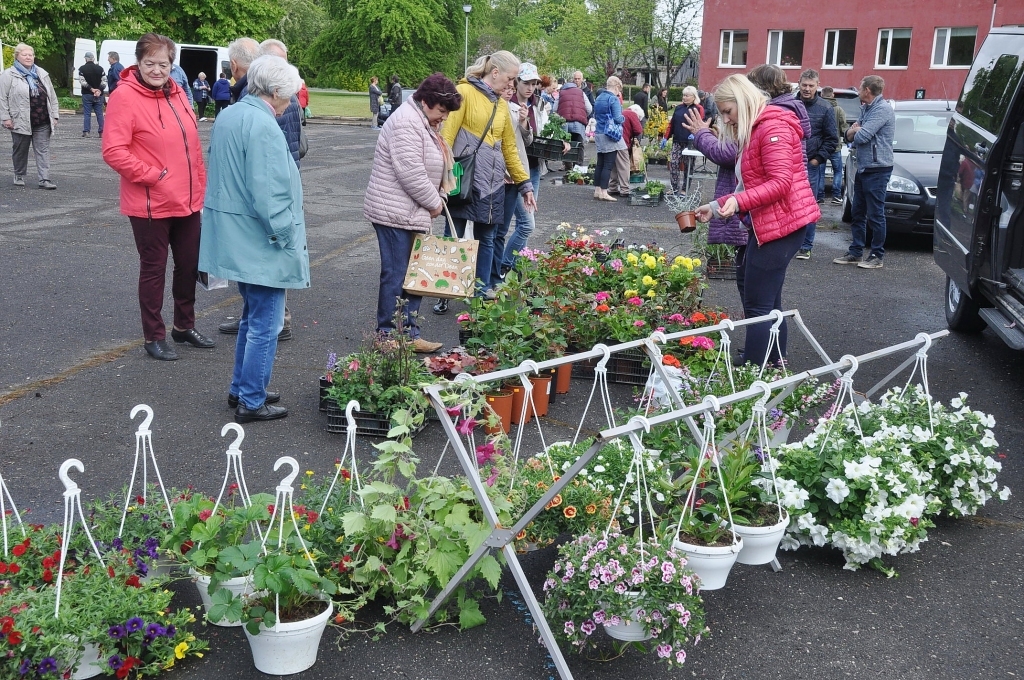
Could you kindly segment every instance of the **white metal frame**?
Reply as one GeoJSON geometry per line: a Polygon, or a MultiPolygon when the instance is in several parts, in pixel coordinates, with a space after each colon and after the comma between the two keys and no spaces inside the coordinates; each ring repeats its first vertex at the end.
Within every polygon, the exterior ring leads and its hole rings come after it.
{"type": "Polygon", "coordinates": [[[847,64],[835,64],[837,57],[839,48],[840,34],[843,32],[852,32],[854,35],[854,48],[856,48],[857,29],[854,28],[850,29],[836,28],[838,29],[826,29],[824,39],[823,48],[822,69],[837,70],[851,70],[855,67],[853,63],[847,64]],[[828,49],[829,34],[835,34],[835,41],[833,47],[832,54],[830,55],[828,49]],[[829,63],[830,56],[834,63],[829,63]]]}
{"type": "Polygon", "coordinates": [[[722,29],[720,33],[720,43],[718,57],[718,66],[721,68],[742,68],[746,67],[747,63],[740,64],[734,63],[735,53],[734,54],[735,44],[735,37],[737,33],[747,33],[748,51],[749,53],[749,30],[731,29],[722,29]],[[728,33],[729,55],[730,63],[722,62],[722,52],[725,45],[726,35],[728,33]]]}
{"type": "Polygon", "coordinates": [[[782,59],[782,49],[784,38],[786,33],[803,33],[806,40],[806,31],[802,29],[770,29],[768,32],[766,63],[778,66],[783,69],[803,69],[803,48],[801,48],[800,63],[793,65],[784,65],[781,63],[782,59]],[[772,48],[772,39],[774,34],[778,35],[777,53],[773,61],[772,48]]]}
{"type": "Polygon", "coordinates": [[[971,67],[971,63],[960,65],[952,65],[948,64],[948,60],[950,45],[950,41],[953,29],[974,29],[974,45],[973,52],[976,53],[978,48],[978,37],[977,26],[945,26],[941,27],[936,27],[933,34],[933,42],[929,59],[931,69],[942,70],[969,70],[971,67]],[[935,51],[939,36],[940,31],[946,31],[944,51],[942,57],[942,63],[935,63],[935,51]]]}
{"type": "Polygon", "coordinates": [[[912,47],[913,33],[913,29],[906,27],[894,27],[892,28],[880,28],[878,31],[874,59],[876,69],[904,70],[908,69],[910,60],[909,51],[912,47]],[[911,44],[908,50],[908,64],[904,65],[890,65],[893,41],[895,31],[902,31],[904,30],[909,31],[911,44]],[[882,37],[885,32],[889,33],[885,59],[885,63],[879,63],[878,58],[878,53],[881,45],[882,37]]]}

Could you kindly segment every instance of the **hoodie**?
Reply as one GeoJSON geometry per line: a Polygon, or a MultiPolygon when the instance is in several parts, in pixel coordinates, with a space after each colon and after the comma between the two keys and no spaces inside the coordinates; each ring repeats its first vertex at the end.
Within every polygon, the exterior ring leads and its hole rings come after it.
{"type": "Polygon", "coordinates": [[[103,160],[120,175],[120,212],[126,216],[156,219],[187,216],[202,209],[206,182],[206,171],[194,112],[183,89],[171,79],[163,89],[153,90],[139,81],[137,65],[123,69],[117,89],[111,94],[102,143],[103,160]]]}

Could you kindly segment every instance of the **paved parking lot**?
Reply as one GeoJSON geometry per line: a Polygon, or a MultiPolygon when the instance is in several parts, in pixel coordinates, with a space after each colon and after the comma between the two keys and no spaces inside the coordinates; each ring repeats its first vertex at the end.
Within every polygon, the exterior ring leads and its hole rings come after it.
{"type": "MultiPolygon", "coordinates": [[[[199,292],[197,328],[220,341],[213,351],[185,349],[177,363],[152,362],[143,352],[136,295],[137,257],[128,222],[117,210],[117,178],[100,157],[98,139],[79,139],[80,119],[69,118],[53,143],[52,178],[60,187],[52,192],[13,187],[9,170],[0,173],[0,471],[18,502],[39,521],[58,520],[62,501],[56,469],[64,458],[78,456],[87,466],[79,481],[86,496],[104,495],[127,481],[135,427],[127,415],[138,402],[154,407],[154,444],[167,483],[215,491],[223,471],[222,425],[232,418],[224,400],[233,362],[233,338],[216,334],[216,325],[241,311],[236,291],[199,292]]],[[[975,337],[952,336],[937,342],[928,360],[933,393],[944,400],[966,390],[974,407],[994,414],[1005,460],[1001,479],[1020,494],[972,519],[940,522],[920,552],[892,561],[902,576],[891,581],[875,571],[843,572],[840,554],[820,550],[781,554],[783,572],[753,567],[735,569],[726,589],[705,595],[712,636],[690,653],[686,668],[674,673],[634,651],[611,663],[569,657],[576,678],[830,678],[956,679],[1018,677],[1024,670],[1024,502],[1023,358],[987,332],[975,337]]],[[[292,412],[286,420],[248,426],[243,447],[250,489],[269,490],[278,482],[271,468],[278,455],[292,455],[309,469],[327,472],[344,441],[324,432],[316,401],[317,381],[329,352],[349,353],[373,330],[378,264],[374,234],[361,212],[376,133],[364,127],[309,125],[310,151],[302,165],[313,287],[288,294],[296,336],[279,347],[273,385],[292,412]]],[[[942,311],[943,274],[932,262],[928,241],[902,240],[889,244],[884,270],[870,271],[830,264],[847,249],[848,233],[838,225],[838,206],[826,205],[812,260],[791,263],[784,297],[787,307],[796,307],[832,357],[865,352],[945,327],[942,311]]],[[[547,678],[552,674],[520,607],[513,582],[506,578],[507,598],[484,605],[489,624],[462,634],[450,627],[415,635],[397,626],[378,640],[360,634],[339,643],[328,630],[317,666],[300,677],[446,677],[547,678]]],[[[689,246],[667,209],[594,202],[591,188],[546,183],[542,187],[535,246],[562,221],[623,230],[626,238],[684,252],[689,246]]],[[[180,678],[251,678],[253,671],[240,630],[204,630],[214,647],[205,659],[174,671],[180,678]]],[[[446,318],[426,314],[424,337],[455,345],[457,304],[446,318]]],[[[705,300],[736,312],[740,308],[732,281],[712,281],[705,300]]],[[[425,465],[435,462],[443,440],[434,425],[415,440],[425,465]]],[[[588,387],[580,383],[555,414],[565,423],[578,413],[588,387]]],[[[553,557],[544,552],[523,559],[528,573],[538,586],[553,557]]],[[[794,340],[790,354],[794,368],[807,368],[813,359],[809,346],[794,340]]],[[[895,366],[867,365],[857,375],[863,388],[895,366]]],[[[664,168],[653,167],[651,175],[668,181],[664,168]]]]}

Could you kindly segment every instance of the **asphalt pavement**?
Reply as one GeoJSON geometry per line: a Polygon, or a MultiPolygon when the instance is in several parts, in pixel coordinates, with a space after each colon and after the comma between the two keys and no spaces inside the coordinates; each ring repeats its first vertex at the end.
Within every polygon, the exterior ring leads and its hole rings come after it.
{"type": "MultiPolygon", "coordinates": [[[[69,456],[83,460],[86,472],[76,477],[85,497],[104,496],[127,482],[134,450],[132,407],[144,402],[154,409],[153,441],[166,483],[216,493],[223,475],[226,443],[218,434],[232,416],[225,400],[233,362],[234,338],[216,333],[217,324],[241,312],[237,290],[198,291],[196,328],[219,341],[215,350],[179,349],[179,362],[154,362],[143,352],[136,289],[138,259],[127,218],[118,213],[118,177],[102,162],[98,138],[81,139],[79,118],[65,117],[51,147],[55,192],[11,186],[11,172],[0,175],[0,470],[19,508],[31,508],[33,521],[59,521],[63,506],[57,467],[69,456]]],[[[575,678],[843,678],[942,679],[1019,677],[1024,671],[1024,569],[1023,358],[987,331],[977,336],[952,335],[935,343],[927,362],[932,393],[944,401],[965,390],[972,406],[995,415],[1004,466],[1000,479],[1016,492],[1006,504],[990,503],[977,518],[940,521],[919,553],[889,560],[901,575],[892,580],[873,570],[843,571],[840,553],[823,549],[779,553],[783,570],[736,566],[725,589],[704,595],[711,635],[690,652],[685,668],[674,671],[632,650],[611,662],[568,656],[575,678]]],[[[309,125],[310,152],[301,162],[313,287],[288,293],[295,338],[279,346],[272,385],[291,412],[286,420],[248,425],[242,449],[250,490],[270,492],[279,480],[271,468],[278,456],[291,455],[317,474],[331,472],[345,438],[326,433],[317,405],[317,383],[329,352],[351,352],[373,331],[379,260],[373,230],[362,216],[362,202],[377,133],[364,126],[309,125]]],[[[863,270],[830,262],[845,251],[850,237],[836,206],[826,205],[811,260],[792,262],[784,292],[785,308],[796,308],[831,357],[867,352],[943,328],[943,274],[933,263],[928,239],[890,239],[883,270],[863,270]]],[[[530,625],[512,578],[504,578],[505,598],[484,602],[487,625],[462,633],[450,625],[415,634],[394,624],[384,636],[324,634],[318,665],[296,678],[436,677],[549,678],[554,672],[530,625]]],[[[688,252],[691,237],[680,235],[668,209],[596,202],[590,187],[554,186],[547,176],[540,191],[536,246],[562,221],[610,231],[628,241],[655,242],[673,252],[688,252]]],[[[240,629],[199,628],[213,645],[206,658],[174,668],[173,677],[235,679],[256,676],[240,629]]],[[[571,395],[553,406],[548,441],[574,427],[590,389],[588,383],[575,379],[571,395]]],[[[456,304],[445,318],[425,313],[424,338],[457,345],[456,304]]],[[[415,448],[425,467],[435,463],[444,443],[436,423],[415,438],[415,448]]],[[[704,300],[738,314],[738,297],[732,281],[712,281],[704,300]]],[[[550,549],[523,557],[524,568],[537,588],[555,556],[550,549]]],[[[866,364],[857,372],[857,388],[870,387],[900,361],[866,364]]],[[[792,333],[789,354],[795,370],[815,365],[811,346],[792,333]]],[[[178,583],[181,603],[199,602],[189,583],[178,583]]],[[[373,440],[360,439],[358,453],[368,459],[373,440]]],[[[664,167],[653,166],[650,176],[668,181],[664,167]]],[[[371,624],[381,613],[372,607],[361,623],[371,624]]],[[[616,399],[629,399],[629,389],[616,388],[616,399]]],[[[450,457],[441,469],[456,471],[450,457]]],[[[212,124],[201,123],[205,141],[212,124]]]]}

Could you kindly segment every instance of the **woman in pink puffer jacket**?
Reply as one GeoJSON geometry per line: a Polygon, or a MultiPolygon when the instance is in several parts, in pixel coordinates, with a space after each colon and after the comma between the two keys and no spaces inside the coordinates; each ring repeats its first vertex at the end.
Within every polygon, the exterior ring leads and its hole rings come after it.
{"type": "MultiPolygon", "coordinates": [[[[788,265],[802,244],[806,225],[817,220],[821,214],[809,184],[801,143],[803,128],[793,112],[768,104],[766,97],[744,75],[733,75],[726,78],[715,91],[715,100],[723,121],[723,137],[735,140],[738,151],[736,167],[738,183],[736,191],[698,209],[698,219],[707,222],[714,216],[726,218],[738,212],[750,214],[751,229],[740,275],[744,280],[743,306],[745,318],[765,315],[776,309],[783,310],[781,293],[788,265]]],[[[763,366],[765,360],[777,364],[786,356],[787,331],[785,321],[781,326],[777,352],[769,347],[771,322],[748,326],[743,359],[763,366]]]]}
{"type": "Polygon", "coordinates": [[[392,113],[384,124],[376,146],[369,184],[366,191],[363,212],[376,231],[381,255],[381,271],[377,310],[377,333],[386,335],[396,330],[394,317],[400,299],[406,301],[403,313],[405,330],[412,340],[413,349],[418,352],[435,352],[442,344],[421,339],[417,316],[423,297],[404,293],[403,283],[416,233],[428,233],[433,219],[442,213],[442,192],[446,195],[453,181],[452,173],[453,159],[450,149],[437,131],[450,112],[460,109],[462,99],[454,84],[441,73],[435,73],[423,81],[415,93],[392,113]]]}

